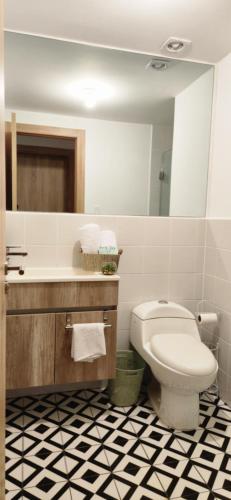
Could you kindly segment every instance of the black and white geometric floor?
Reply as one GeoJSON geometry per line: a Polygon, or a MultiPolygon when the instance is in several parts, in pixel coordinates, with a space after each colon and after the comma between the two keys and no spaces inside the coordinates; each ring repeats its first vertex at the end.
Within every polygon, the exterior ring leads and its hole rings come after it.
{"type": "Polygon", "coordinates": [[[6,460],[6,499],[56,499],[81,500],[86,499],[131,500],[195,499],[202,500],[231,499],[231,409],[215,396],[205,393],[201,396],[200,413],[200,426],[195,432],[180,432],[166,427],[154,413],[145,394],[141,394],[139,402],[132,407],[120,408],[111,405],[106,394],[89,390],[40,396],[11,399],[7,403],[6,460]]]}

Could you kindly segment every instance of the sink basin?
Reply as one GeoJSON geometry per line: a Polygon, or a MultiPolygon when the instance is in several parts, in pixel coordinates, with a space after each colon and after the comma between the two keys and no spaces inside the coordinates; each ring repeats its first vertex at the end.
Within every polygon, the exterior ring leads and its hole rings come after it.
{"type": "Polygon", "coordinates": [[[7,275],[7,281],[10,283],[14,283],[53,282],[67,282],[74,281],[72,282],[83,281],[119,281],[119,275],[106,276],[99,272],[92,272],[86,271],[80,268],[75,268],[69,267],[65,268],[57,267],[55,268],[25,268],[25,271],[23,275],[17,274],[19,273],[15,271],[11,272],[7,275]]]}

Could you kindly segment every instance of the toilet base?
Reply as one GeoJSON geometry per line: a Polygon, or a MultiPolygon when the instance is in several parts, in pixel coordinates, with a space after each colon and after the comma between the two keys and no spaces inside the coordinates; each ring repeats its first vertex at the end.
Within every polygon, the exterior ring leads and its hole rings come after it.
{"type": "Polygon", "coordinates": [[[195,393],[188,394],[176,392],[173,387],[160,386],[160,385],[153,377],[153,379],[148,388],[148,393],[150,401],[155,411],[164,424],[171,428],[183,431],[195,430],[199,425],[199,394],[195,393]]]}

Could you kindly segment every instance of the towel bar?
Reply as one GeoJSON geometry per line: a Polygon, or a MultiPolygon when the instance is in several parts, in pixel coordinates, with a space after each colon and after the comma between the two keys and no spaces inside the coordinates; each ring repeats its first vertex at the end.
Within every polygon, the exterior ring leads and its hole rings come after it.
{"type": "MultiPolygon", "coordinates": [[[[67,323],[65,327],[66,330],[70,330],[73,329],[73,325],[72,325],[69,323],[67,323]]],[[[106,324],[105,322],[104,327],[105,328],[110,328],[113,326],[110,324],[106,324]]]]}

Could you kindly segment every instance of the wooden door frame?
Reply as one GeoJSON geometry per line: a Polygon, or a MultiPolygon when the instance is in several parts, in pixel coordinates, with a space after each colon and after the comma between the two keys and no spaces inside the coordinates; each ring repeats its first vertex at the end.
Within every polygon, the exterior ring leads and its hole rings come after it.
{"type": "Polygon", "coordinates": [[[5,362],[6,358],[5,349],[5,324],[6,316],[5,293],[5,272],[4,268],[5,258],[5,150],[4,111],[4,57],[3,53],[4,49],[3,14],[3,0],[0,0],[0,499],[3,500],[5,497],[5,420],[5,362]]]}
{"type": "MultiPolygon", "coordinates": [[[[74,155],[75,159],[74,172],[74,211],[78,213],[84,213],[85,203],[85,130],[81,129],[74,129],[36,125],[16,123],[16,133],[23,135],[34,135],[52,138],[74,139],[74,155]]],[[[10,123],[7,121],[7,129],[9,130],[10,123]]]]}

